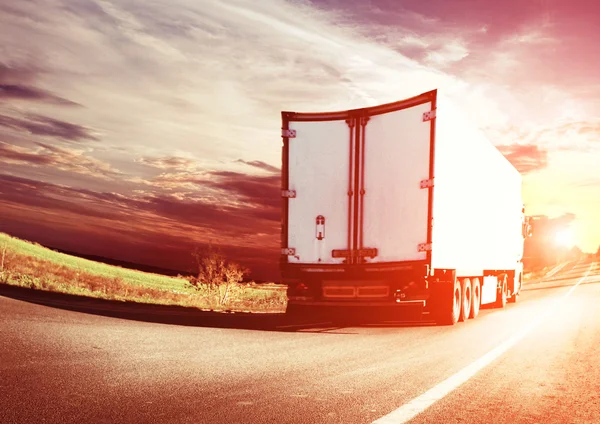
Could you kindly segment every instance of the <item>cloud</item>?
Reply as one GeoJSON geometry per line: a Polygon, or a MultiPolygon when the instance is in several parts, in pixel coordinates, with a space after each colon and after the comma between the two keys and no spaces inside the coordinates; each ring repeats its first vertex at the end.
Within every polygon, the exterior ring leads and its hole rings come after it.
{"type": "Polygon", "coordinates": [[[148,27],[133,13],[129,12],[124,7],[120,7],[108,1],[102,0],[96,0],[95,4],[100,7],[105,14],[111,18],[113,23],[118,29],[120,33],[134,43],[145,49],[151,49],[164,56],[169,56],[181,60],[186,60],[185,56],[176,48],[162,39],[151,34],[148,27]]]}
{"type": "Polygon", "coordinates": [[[521,174],[527,174],[547,167],[548,163],[548,151],[541,149],[536,145],[530,145],[510,144],[512,145],[496,146],[521,174]]]}
{"type": "Polygon", "coordinates": [[[275,173],[279,173],[280,169],[278,168],[261,161],[256,160],[254,161],[245,161],[240,159],[236,161],[236,162],[245,164],[254,167],[270,172],[275,173]]]}
{"type": "Polygon", "coordinates": [[[32,150],[10,145],[2,142],[0,142],[0,160],[5,163],[38,165],[51,165],[54,161],[50,155],[39,154],[38,152],[32,150]]]}
{"type": "Polygon", "coordinates": [[[148,166],[161,169],[184,170],[194,168],[196,164],[196,161],[186,158],[180,157],[171,156],[167,157],[143,157],[138,160],[138,162],[148,166]]]}
{"type": "Polygon", "coordinates": [[[164,173],[147,180],[138,180],[139,183],[167,190],[171,196],[202,199],[205,203],[225,205],[236,207],[243,205],[256,209],[249,209],[252,213],[272,218],[279,213],[280,201],[280,176],[278,170],[273,171],[271,166],[258,161],[251,166],[268,170],[270,175],[257,175],[221,170],[185,171],[164,173]]]}
{"type": "Polygon", "coordinates": [[[17,39],[16,46],[32,55],[32,45],[48,45],[53,54],[43,55],[39,61],[56,94],[69,99],[74,90],[85,99],[84,122],[93,122],[117,142],[150,150],[170,149],[189,153],[191,157],[229,162],[241,157],[258,157],[265,163],[279,163],[281,154],[271,141],[277,136],[281,110],[334,110],[365,106],[396,100],[438,87],[458,86],[455,78],[436,69],[435,61],[442,67],[460,61],[469,45],[467,35],[476,30],[451,28],[438,15],[431,19],[432,10],[412,11],[419,5],[399,6],[380,1],[372,8],[356,1],[348,8],[338,1],[319,6],[309,2],[295,3],[274,0],[229,3],[207,0],[207,6],[184,0],[177,0],[167,10],[158,3],[112,2],[102,1],[83,4],[52,4],[20,3],[8,10],[5,31],[17,39]],[[393,45],[421,46],[418,56],[408,57],[393,45]],[[57,45],[68,45],[69,49],[53,49],[57,45]],[[26,31],[28,43],[19,42],[26,31]],[[388,39],[381,41],[377,38],[387,34],[388,39]],[[32,16],[36,19],[24,20],[23,16],[32,16]],[[430,54],[430,63],[422,62],[430,54]]]}
{"type": "Polygon", "coordinates": [[[171,196],[158,196],[147,200],[143,208],[165,218],[171,219],[175,222],[191,225],[195,227],[210,230],[215,234],[219,234],[223,237],[234,240],[239,237],[244,237],[258,233],[275,233],[278,226],[279,211],[261,209],[254,206],[240,205],[236,207],[198,201],[181,200],[171,196]]]}
{"type": "Polygon", "coordinates": [[[68,106],[82,106],[77,103],[67,99],[58,96],[49,91],[30,85],[24,83],[34,81],[39,71],[22,67],[20,68],[12,68],[0,62],[0,101],[13,100],[19,100],[45,102],[52,104],[68,106]]]}
{"type": "Polygon", "coordinates": [[[83,216],[98,218],[112,219],[116,220],[126,218],[123,214],[117,213],[111,208],[100,209],[89,202],[90,196],[84,191],[80,192],[67,187],[23,178],[0,174],[0,192],[2,195],[2,202],[16,203],[31,208],[35,208],[62,213],[68,212],[83,216]]]}
{"type": "Polygon", "coordinates": [[[106,180],[112,180],[122,175],[119,171],[113,168],[110,164],[85,155],[80,151],[53,146],[42,143],[37,143],[37,148],[33,149],[11,145],[6,143],[0,142],[0,161],[8,164],[27,165],[37,167],[47,167],[66,172],[89,176],[106,180]]]}
{"type": "Polygon", "coordinates": [[[469,50],[463,41],[455,39],[445,40],[435,49],[427,49],[429,50],[425,55],[425,62],[439,68],[445,68],[450,65],[460,61],[469,55],[469,50]]]}
{"type": "Polygon", "coordinates": [[[587,120],[558,119],[543,125],[533,122],[518,126],[510,125],[503,127],[487,127],[486,131],[494,143],[501,146],[506,145],[536,145],[549,152],[567,152],[594,153],[598,148],[598,142],[600,138],[600,120],[595,118],[587,120]]]}
{"type": "Polygon", "coordinates": [[[595,135],[595,139],[596,141],[600,141],[600,122],[597,122],[593,123],[581,123],[580,127],[578,128],[578,132],[581,134],[593,134],[595,135]]]}
{"type": "Polygon", "coordinates": [[[541,27],[535,27],[529,30],[525,30],[508,37],[502,42],[506,45],[537,45],[544,44],[557,43],[559,40],[549,35],[543,30],[548,26],[544,25],[541,27]]]}
{"type": "Polygon", "coordinates": [[[60,105],[73,106],[80,106],[79,104],[57,96],[47,91],[32,87],[21,85],[0,84],[0,100],[5,99],[29,100],[44,101],[60,105]]]}
{"type": "Polygon", "coordinates": [[[279,207],[281,203],[280,190],[280,176],[256,176],[226,171],[213,171],[210,175],[216,178],[208,180],[205,184],[224,191],[231,195],[236,196],[245,201],[257,206],[264,207],[268,206],[275,209],[279,207]]]}
{"type": "MultiPolygon", "coordinates": [[[[260,203],[248,203],[231,206],[191,197],[182,199],[169,195],[132,195],[128,196],[111,192],[101,192],[53,184],[40,181],[0,174],[0,181],[3,187],[3,200],[8,201],[14,200],[13,194],[19,193],[19,202],[28,206],[38,205],[40,201],[44,201],[45,207],[57,210],[67,211],[75,204],[81,207],[72,209],[82,211],[82,216],[88,215],[90,210],[96,210],[93,216],[102,216],[100,211],[111,210],[120,214],[122,219],[127,215],[129,224],[132,218],[143,221],[152,220],[155,227],[158,222],[176,226],[184,225],[210,232],[232,240],[240,236],[262,233],[273,233],[279,225],[279,204],[270,209],[268,204],[259,209],[260,203]],[[60,201],[52,206],[47,202],[60,201]]],[[[227,196],[225,189],[221,194],[227,196]]],[[[252,200],[258,199],[256,194],[252,200]]]]}
{"type": "Polygon", "coordinates": [[[34,114],[30,114],[23,118],[16,118],[5,115],[0,115],[0,126],[19,131],[23,131],[33,135],[46,136],[68,141],[96,141],[99,139],[91,133],[90,129],[79,125],[67,122],[44,116],[34,114]]]}
{"type": "Polygon", "coordinates": [[[591,142],[596,142],[600,141],[600,119],[593,119],[595,120],[581,121],[577,121],[569,122],[565,123],[560,126],[560,131],[565,135],[570,135],[574,133],[584,136],[591,142]]]}
{"type": "Polygon", "coordinates": [[[167,172],[159,175],[148,180],[140,180],[140,183],[158,188],[169,190],[192,190],[197,189],[197,186],[202,184],[206,179],[199,172],[187,171],[181,171],[179,172],[167,172]]]}

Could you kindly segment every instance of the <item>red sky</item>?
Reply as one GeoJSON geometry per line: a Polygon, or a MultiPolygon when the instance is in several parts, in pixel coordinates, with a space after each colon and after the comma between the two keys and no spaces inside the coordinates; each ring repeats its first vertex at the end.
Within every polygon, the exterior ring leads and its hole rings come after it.
{"type": "Polygon", "coordinates": [[[474,0],[388,1],[240,1],[182,0],[143,2],[128,0],[100,0],[85,2],[31,0],[0,3],[0,231],[64,249],[183,270],[191,266],[191,248],[208,242],[221,246],[230,257],[252,268],[255,278],[277,279],[277,252],[279,245],[280,110],[325,111],[368,106],[401,99],[436,88],[446,91],[484,129],[490,138],[524,175],[524,194],[528,214],[573,215],[576,240],[581,249],[594,252],[600,243],[600,175],[597,168],[600,161],[600,56],[595,41],[600,38],[600,5],[593,1],[534,0],[480,1],[474,0]]]}

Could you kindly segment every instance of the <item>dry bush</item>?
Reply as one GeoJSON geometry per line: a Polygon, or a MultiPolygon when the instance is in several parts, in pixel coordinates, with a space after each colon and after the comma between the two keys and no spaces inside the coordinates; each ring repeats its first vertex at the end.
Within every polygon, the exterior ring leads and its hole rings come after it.
{"type": "Polygon", "coordinates": [[[248,270],[237,263],[229,261],[220,251],[211,246],[204,249],[195,249],[192,255],[194,258],[198,271],[198,276],[189,278],[190,284],[198,290],[205,293],[216,301],[219,306],[227,305],[232,297],[235,298],[243,289],[241,283],[248,270]]]}

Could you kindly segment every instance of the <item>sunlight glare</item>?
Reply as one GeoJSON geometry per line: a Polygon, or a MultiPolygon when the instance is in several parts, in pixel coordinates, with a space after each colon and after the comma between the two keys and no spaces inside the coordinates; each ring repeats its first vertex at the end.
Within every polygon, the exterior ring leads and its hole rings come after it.
{"type": "Polygon", "coordinates": [[[557,232],[555,236],[555,240],[556,244],[560,246],[560,247],[571,248],[575,245],[574,236],[573,230],[571,228],[567,228],[557,232]]]}

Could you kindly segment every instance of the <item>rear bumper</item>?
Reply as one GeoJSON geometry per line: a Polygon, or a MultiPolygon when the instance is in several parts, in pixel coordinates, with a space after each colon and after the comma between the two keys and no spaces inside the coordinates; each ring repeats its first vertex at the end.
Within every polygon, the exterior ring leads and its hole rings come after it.
{"type": "Polygon", "coordinates": [[[345,280],[350,278],[355,279],[383,278],[388,277],[393,278],[406,275],[415,275],[424,276],[428,274],[429,267],[426,261],[409,261],[405,262],[370,263],[357,265],[346,265],[294,264],[285,263],[281,264],[282,278],[284,282],[291,280],[330,279],[334,279],[345,280]]]}
{"type": "Polygon", "coordinates": [[[308,306],[316,306],[325,308],[336,307],[388,307],[395,308],[409,306],[425,306],[425,301],[428,297],[427,264],[421,261],[416,263],[389,263],[367,264],[351,266],[313,266],[301,265],[284,267],[282,281],[288,285],[287,294],[289,303],[308,306]]]}

